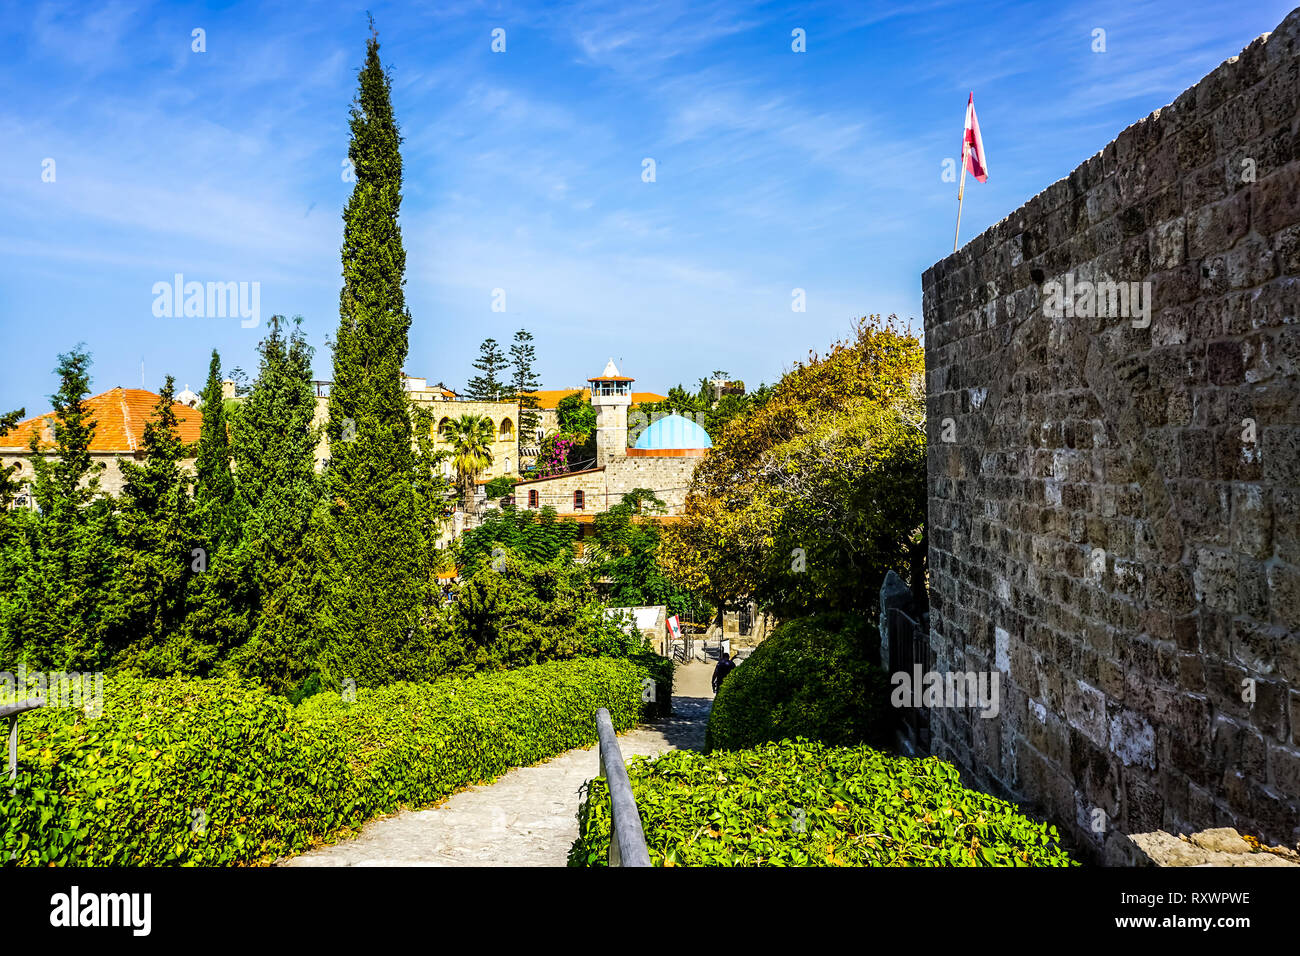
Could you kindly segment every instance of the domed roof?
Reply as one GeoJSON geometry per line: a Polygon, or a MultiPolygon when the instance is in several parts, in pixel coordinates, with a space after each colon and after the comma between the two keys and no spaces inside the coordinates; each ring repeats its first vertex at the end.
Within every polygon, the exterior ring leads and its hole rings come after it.
{"type": "Polygon", "coordinates": [[[635,444],[636,449],[703,449],[712,447],[712,442],[706,431],[696,423],[682,416],[674,414],[660,419],[641,432],[635,444]]]}

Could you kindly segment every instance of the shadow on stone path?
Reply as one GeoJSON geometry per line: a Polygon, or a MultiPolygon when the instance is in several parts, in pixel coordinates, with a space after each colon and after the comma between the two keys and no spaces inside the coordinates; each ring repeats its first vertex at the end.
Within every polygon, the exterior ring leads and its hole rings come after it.
{"type": "MultiPolygon", "coordinates": [[[[581,785],[599,773],[597,747],[569,751],[543,763],[512,770],[492,783],[458,792],[436,807],[400,813],[366,824],[356,838],[278,862],[282,866],[563,866],[577,833],[576,815],[581,785]]],[[[713,701],[709,682],[712,666],[695,663],[677,668],[672,718],[639,725],[618,739],[624,759],[637,755],[653,756],[675,749],[703,749],[705,724],[713,701]]]]}

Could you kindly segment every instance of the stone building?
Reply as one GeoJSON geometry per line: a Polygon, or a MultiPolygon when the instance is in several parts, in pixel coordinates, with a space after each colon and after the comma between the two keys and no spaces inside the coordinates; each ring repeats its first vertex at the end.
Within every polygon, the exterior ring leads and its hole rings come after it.
{"type": "Polygon", "coordinates": [[[590,516],[619,503],[626,494],[638,488],[652,489],[667,504],[668,517],[680,515],[695,467],[713,442],[699,425],[678,416],[667,416],[641,432],[634,447],[628,448],[628,410],[633,401],[632,378],[621,375],[611,359],[601,375],[589,379],[591,400],[597,414],[597,455],[594,467],[555,476],[526,480],[514,485],[514,505],[521,508],[553,507],[560,515],[573,517],[590,516]]]}
{"type": "MultiPolygon", "coordinates": [[[[118,387],[85,400],[88,412],[97,424],[90,446],[91,461],[105,465],[99,476],[100,487],[106,493],[115,495],[122,490],[122,475],[118,463],[119,457],[142,461],[144,425],[153,415],[161,396],[148,390],[118,387]]],[[[0,436],[0,465],[7,467],[18,464],[14,479],[24,485],[15,504],[22,506],[34,506],[30,486],[35,477],[29,458],[29,443],[32,435],[37,434],[40,449],[53,452],[55,414],[48,412],[19,423],[10,431],[0,436]]],[[[176,401],[172,406],[177,419],[180,438],[186,442],[198,441],[203,414],[197,409],[176,401]]]]}
{"type": "MultiPolygon", "coordinates": [[[[433,410],[435,447],[449,447],[442,439],[442,429],[444,424],[463,415],[475,415],[488,418],[492,422],[494,439],[491,448],[491,462],[479,478],[481,485],[499,476],[518,473],[520,464],[519,406],[514,402],[500,402],[466,399],[440,384],[430,386],[425,378],[403,376],[403,388],[408,397],[417,404],[433,410]]],[[[323,426],[329,421],[329,381],[317,381],[316,385],[316,410],[313,423],[323,426]]],[[[329,437],[323,434],[316,452],[318,470],[329,457],[329,437]]],[[[448,461],[444,466],[447,476],[452,477],[452,464],[448,461]]]]}
{"type": "Polygon", "coordinates": [[[953,705],[929,711],[933,750],[958,765],[969,782],[1038,809],[1096,859],[1126,862],[1130,834],[1163,829],[1178,833],[1222,825],[1291,846],[1300,836],[1300,294],[1300,10],[1172,102],[1128,128],[1096,155],[924,274],[931,643],[937,672],[999,674],[1002,704],[996,716],[953,705]]]}

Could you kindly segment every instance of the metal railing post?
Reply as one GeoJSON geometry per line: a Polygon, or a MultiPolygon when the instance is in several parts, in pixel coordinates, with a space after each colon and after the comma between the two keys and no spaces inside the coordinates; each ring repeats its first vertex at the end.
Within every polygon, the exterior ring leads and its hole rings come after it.
{"type": "Polygon", "coordinates": [[[604,707],[597,710],[596,719],[599,743],[598,748],[601,775],[606,779],[611,801],[611,821],[610,844],[608,861],[610,866],[637,867],[651,867],[637,806],[609,713],[604,707]]]}
{"type": "Polygon", "coordinates": [[[11,704],[0,705],[0,718],[9,718],[8,749],[9,777],[11,782],[17,779],[17,724],[18,716],[25,711],[37,709],[44,706],[45,702],[41,697],[35,697],[11,704]]]}

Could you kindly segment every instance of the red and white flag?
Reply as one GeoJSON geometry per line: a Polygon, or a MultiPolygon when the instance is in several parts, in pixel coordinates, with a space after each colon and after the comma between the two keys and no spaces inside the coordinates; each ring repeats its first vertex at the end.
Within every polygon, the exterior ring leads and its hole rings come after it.
{"type": "Polygon", "coordinates": [[[980,130],[973,103],[973,91],[971,91],[965,118],[963,146],[964,166],[980,182],[987,181],[987,165],[980,130]]]}

